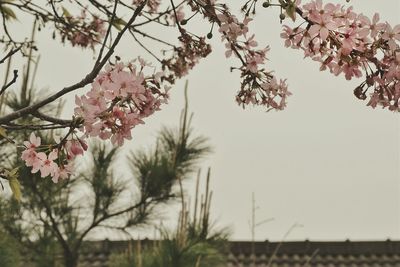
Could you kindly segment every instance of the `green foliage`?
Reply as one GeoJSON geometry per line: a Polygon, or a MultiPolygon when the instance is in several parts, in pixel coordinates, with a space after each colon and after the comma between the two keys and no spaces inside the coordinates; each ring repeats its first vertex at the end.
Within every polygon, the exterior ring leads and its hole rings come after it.
{"type": "Polygon", "coordinates": [[[125,254],[114,254],[110,259],[110,266],[123,267],[213,267],[222,266],[226,261],[228,235],[226,230],[214,231],[210,230],[210,222],[209,209],[212,195],[209,191],[209,184],[210,172],[208,172],[207,182],[205,195],[200,198],[204,200],[200,204],[200,210],[197,209],[198,197],[198,186],[196,190],[195,209],[193,214],[193,218],[189,218],[190,211],[186,209],[186,204],[182,204],[182,209],[178,221],[178,228],[172,234],[165,229],[161,229],[161,240],[141,244],[141,241],[136,241],[134,252],[130,250],[125,254]]]}
{"type": "Polygon", "coordinates": [[[5,20],[16,20],[17,18],[13,10],[5,5],[8,3],[10,3],[13,1],[11,0],[2,0],[0,3],[0,15],[2,15],[3,16],[5,20]]]}
{"type": "Polygon", "coordinates": [[[85,171],[80,174],[89,184],[92,192],[93,200],[93,215],[95,220],[100,216],[104,216],[109,213],[112,205],[117,201],[120,194],[126,189],[123,183],[117,180],[112,170],[112,165],[117,155],[118,149],[116,148],[109,148],[103,144],[97,143],[91,143],[92,164],[91,169],[85,171]]]}
{"type": "Polygon", "coordinates": [[[11,170],[12,171],[5,170],[5,174],[9,182],[10,187],[13,193],[14,198],[18,201],[21,201],[21,194],[20,183],[18,179],[19,173],[18,175],[18,171],[19,167],[17,167],[11,170]]]}
{"type": "Polygon", "coordinates": [[[170,236],[167,231],[163,231],[163,236],[161,241],[156,241],[152,244],[143,247],[137,246],[134,251],[126,254],[115,254],[110,257],[110,266],[121,267],[206,267],[215,267],[222,266],[226,261],[225,251],[227,246],[227,241],[226,237],[222,238],[219,240],[188,240],[183,245],[178,236],[170,236]]]}
{"type": "Polygon", "coordinates": [[[0,266],[3,267],[15,267],[19,266],[20,258],[19,251],[18,253],[18,248],[15,241],[8,236],[5,232],[0,230],[0,266]]]}
{"type": "Polygon", "coordinates": [[[186,105],[182,113],[180,124],[178,128],[166,127],[165,125],[158,134],[157,143],[155,149],[144,151],[144,150],[132,153],[129,158],[131,170],[135,175],[139,187],[142,193],[146,193],[148,197],[155,198],[162,198],[168,195],[171,191],[173,185],[185,178],[196,170],[199,161],[211,152],[211,148],[208,144],[208,139],[202,136],[194,136],[193,131],[190,125],[192,121],[187,117],[188,111],[187,86],[185,89],[186,105]]]}

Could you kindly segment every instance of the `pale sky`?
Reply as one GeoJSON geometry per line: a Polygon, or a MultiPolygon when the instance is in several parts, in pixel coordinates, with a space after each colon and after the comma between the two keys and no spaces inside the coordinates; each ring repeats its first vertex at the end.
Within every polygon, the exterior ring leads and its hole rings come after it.
{"type": "MultiPolygon", "coordinates": [[[[204,164],[204,172],[209,165],[212,169],[212,179],[213,199],[212,214],[218,226],[229,226],[233,231],[232,239],[251,239],[248,223],[251,216],[251,193],[255,193],[258,206],[257,217],[261,220],[273,217],[273,221],[256,228],[257,240],[279,240],[294,223],[301,223],[303,227],[297,228],[288,236],[287,240],[343,240],[400,239],[400,115],[384,110],[373,110],[353,96],[353,90],[362,80],[345,81],[344,77],[336,77],[327,72],[319,72],[319,64],[304,59],[300,51],[284,48],[283,41],[279,36],[281,29],[278,18],[278,10],[261,9],[251,27],[259,43],[271,46],[267,68],[274,70],[277,77],[288,79],[289,89],[293,94],[289,99],[287,110],[267,113],[262,108],[250,108],[243,110],[233,101],[240,82],[238,73],[229,73],[229,66],[238,64],[232,59],[227,61],[224,56],[224,48],[216,36],[212,41],[214,53],[204,60],[186,77],[189,81],[189,98],[191,110],[195,113],[193,125],[197,132],[209,137],[215,151],[204,164]]],[[[89,51],[83,52],[78,48],[63,47],[57,42],[51,40],[48,32],[39,35],[39,48],[42,53],[36,87],[56,90],[80,80],[93,64],[93,54],[89,51]]],[[[155,133],[162,124],[176,125],[183,105],[183,79],[173,87],[170,103],[140,126],[134,129],[133,138],[126,146],[133,149],[153,144],[155,133]]],[[[383,21],[387,21],[393,25],[400,23],[400,0],[353,0],[354,9],[371,17],[375,12],[379,12],[383,21]]],[[[132,39],[126,39],[116,53],[129,60],[140,55],[150,59],[141,48],[132,47],[132,39]]],[[[236,12],[243,1],[231,0],[231,7],[236,12]]],[[[189,183],[187,191],[192,192],[193,183],[189,183]]],[[[86,88],[76,92],[81,95],[87,92],[86,88]]],[[[194,29],[203,29],[195,24],[194,29]]],[[[176,216],[174,210],[169,216],[176,216]]],[[[17,27],[27,27],[22,23],[17,27]]],[[[69,102],[66,109],[73,105],[69,102]]]]}

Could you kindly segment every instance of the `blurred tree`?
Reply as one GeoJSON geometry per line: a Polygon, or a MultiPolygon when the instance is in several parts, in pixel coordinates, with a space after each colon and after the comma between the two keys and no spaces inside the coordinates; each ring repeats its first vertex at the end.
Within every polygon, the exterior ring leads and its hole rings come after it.
{"type": "Polygon", "coordinates": [[[4,231],[0,230],[0,266],[3,267],[15,267],[19,266],[20,259],[20,255],[18,251],[18,247],[15,241],[7,235],[4,231]]]}
{"type": "Polygon", "coordinates": [[[140,241],[136,241],[136,249],[121,255],[112,255],[109,266],[124,267],[216,267],[226,263],[226,258],[228,247],[228,232],[224,229],[216,231],[211,229],[210,224],[210,209],[212,194],[209,190],[210,170],[208,171],[205,194],[201,196],[199,201],[198,187],[200,174],[197,180],[197,184],[195,198],[194,211],[190,211],[186,202],[182,202],[182,208],[178,219],[176,232],[171,233],[164,229],[160,229],[161,236],[161,240],[155,240],[151,243],[141,245],[140,241]],[[197,207],[200,202],[200,209],[197,207]]]}

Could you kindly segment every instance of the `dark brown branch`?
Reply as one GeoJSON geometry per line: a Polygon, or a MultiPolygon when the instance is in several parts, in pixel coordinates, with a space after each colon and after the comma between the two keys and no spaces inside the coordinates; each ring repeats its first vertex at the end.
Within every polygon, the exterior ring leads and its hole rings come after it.
{"type": "Polygon", "coordinates": [[[0,60],[0,64],[3,64],[5,61],[6,60],[12,56],[22,48],[22,46],[19,46],[19,47],[13,50],[10,50],[4,58],[0,60]]]}
{"type": "Polygon", "coordinates": [[[70,248],[67,242],[62,234],[54,217],[53,216],[53,212],[50,206],[49,205],[37,189],[35,183],[31,183],[31,187],[34,192],[39,198],[39,199],[44,207],[46,212],[46,215],[48,215],[51,223],[51,227],[55,234],[58,240],[59,240],[64,251],[71,252],[70,248]]]}
{"type": "Polygon", "coordinates": [[[69,127],[69,125],[55,125],[51,124],[43,125],[28,125],[12,124],[9,124],[5,125],[0,126],[4,128],[7,130],[47,130],[60,129],[69,127]]]}
{"type": "Polygon", "coordinates": [[[174,0],[170,0],[172,7],[175,18],[176,24],[181,34],[182,32],[182,35],[185,31],[182,28],[178,19],[175,5],[173,1],[174,0]]]}
{"type": "Polygon", "coordinates": [[[55,118],[44,114],[38,111],[32,113],[33,116],[43,120],[57,124],[63,125],[70,124],[71,124],[72,120],[68,120],[55,118]]]}
{"type": "Polygon", "coordinates": [[[144,205],[150,205],[157,202],[164,201],[172,197],[174,197],[174,195],[169,195],[158,198],[152,199],[151,198],[148,202],[146,198],[142,198],[138,203],[116,212],[108,214],[104,214],[103,216],[98,219],[93,221],[91,225],[83,232],[79,238],[77,243],[76,244],[77,247],[79,247],[83,240],[90,231],[94,228],[98,226],[104,221],[113,217],[115,217],[121,215],[139,208],[140,207],[144,205]]]}
{"type": "Polygon", "coordinates": [[[12,80],[10,82],[3,86],[2,87],[0,91],[0,95],[2,95],[5,91],[8,88],[13,84],[15,83],[18,77],[18,70],[14,70],[13,72],[13,76],[14,75],[12,80]]]}
{"type": "Polygon", "coordinates": [[[161,63],[162,63],[161,59],[160,59],[150,50],[139,40],[137,38],[131,30],[130,32],[135,41],[147,52],[152,56],[158,61],[161,63]]]}
{"type": "Polygon", "coordinates": [[[108,28],[101,48],[97,59],[95,65],[99,64],[99,63],[101,60],[105,46],[109,36],[110,36],[112,27],[116,16],[116,12],[117,6],[119,1],[117,0],[116,0],[114,5],[113,12],[110,19],[109,23],[109,27],[108,28]]]}
{"type": "Polygon", "coordinates": [[[148,33],[143,32],[134,28],[129,31],[138,33],[144,37],[149,38],[153,40],[169,46],[175,48],[176,48],[176,46],[172,44],[158,38],[148,34],[148,33]]]}

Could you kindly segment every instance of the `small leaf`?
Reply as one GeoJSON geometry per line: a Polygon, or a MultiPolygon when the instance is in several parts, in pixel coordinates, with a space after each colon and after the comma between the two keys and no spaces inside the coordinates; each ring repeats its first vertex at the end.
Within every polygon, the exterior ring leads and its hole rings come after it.
{"type": "Polygon", "coordinates": [[[14,141],[7,136],[6,129],[5,129],[2,127],[0,127],[0,137],[1,137],[5,138],[8,142],[12,143],[16,143],[14,141]]]}
{"type": "Polygon", "coordinates": [[[62,7],[63,15],[64,16],[68,18],[68,17],[72,17],[72,16],[68,10],[64,7],[62,7]]]}
{"type": "Polygon", "coordinates": [[[294,21],[296,20],[296,4],[294,2],[290,2],[287,7],[286,10],[287,15],[294,21]]]}
{"type": "Polygon", "coordinates": [[[18,173],[19,167],[17,167],[13,169],[9,172],[9,175],[16,178],[17,175],[18,177],[18,173]]]}
{"type": "Polygon", "coordinates": [[[17,178],[15,177],[11,177],[9,180],[9,184],[12,191],[15,199],[19,202],[21,201],[21,191],[20,184],[17,178]]]}
{"type": "Polygon", "coordinates": [[[5,138],[7,138],[6,129],[5,129],[2,127],[0,127],[0,136],[1,136],[5,138]]]}
{"type": "Polygon", "coordinates": [[[4,16],[6,20],[10,20],[12,19],[16,20],[17,18],[13,10],[9,8],[4,6],[5,5],[1,5],[0,7],[1,11],[4,16]]]}
{"type": "Polygon", "coordinates": [[[113,26],[120,31],[121,29],[122,31],[122,26],[125,26],[126,24],[126,23],[123,19],[119,18],[117,18],[113,20],[112,23],[113,26]]]}

